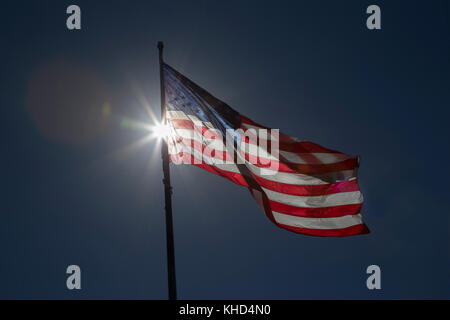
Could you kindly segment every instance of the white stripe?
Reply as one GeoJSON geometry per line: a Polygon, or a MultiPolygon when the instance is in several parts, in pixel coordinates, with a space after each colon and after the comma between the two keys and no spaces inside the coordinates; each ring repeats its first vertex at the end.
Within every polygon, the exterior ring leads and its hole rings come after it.
{"type": "Polygon", "coordinates": [[[257,167],[247,162],[247,167],[256,175],[268,180],[287,184],[298,185],[317,185],[328,184],[337,182],[342,181],[347,181],[354,180],[356,176],[356,170],[347,170],[327,173],[321,174],[307,175],[298,173],[278,172],[264,168],[257,167]]]}
{"type": "Polygon", "coordinates": [[[167,110],[166,112],[166,116],[169,121],[172,120],[188,120],[192,121],[195,125],[199,126],[203,125],[209,128],[214,128],[214,127],[211,122],[203,122],[201,119],[194,115],[189,115],[183,112],[184,111],[172,110],[167,110]]]}
{"type": "MultiPolygon", "coordinates": [[[[297,173],[291,173],[274,171],[267,168],[261,168],[253,165],[248,162],[246,164],[250,171],[263,178],[272,181],[295,185],[315,185],[328,184],[341,181],[347,181],[354,180],[356,177],[357,170],[347,170],[318,174],[311,174],[309,175],[297,173]]],[[[177,136],[187,139],[191,139],[206,146],[208,141],[208,147],[221,151],[222,150],[226,150],[226,147],[220,139],[209,139],[203,138],[202,134],[197,131],[189,129],[173,129],[175,133],[168,142],[168,145],[181,144],[183,143],[175,141],[177,136]]],[[[190,145],[189,148],[182,151],[185,152],[190,152],[190,145]]],[[[179,111],[171,111],[175,113],[179,111]]]]}
{"type": "MultiPolygon", "coordinates": [[[[297,153],[279,150],[279,154],[283,157],[288,161],[292,163],[299,164],[331,164],[341,162],[345,160],[353,158],[353,156],[339,153],[297,153]]],[[[241,144],[241,150],[245,151],[250,150],[258,149],[259,157],[275,160],[279,159],[276,154],[271,155],[267,147],[267,142],[264,147],[261,145],[254,143],[257,141],[252,141],[252,143],[248,143],[243,141],[241,144]]]]}
{"type": "MultiPolygon", "coordinates": [[[[240,174],[240,172],[238,168],[235,164],[231,163],[230,164],[224,163],[225,164],[215,163],[219,159],[214,159],[209,157],[203,156],[204,161],[202,162],[217,168],[221,170],[226,171],[233,173],[237,173],[240,174]]],[[[192,155],[192,153],[186,152],[183,154],[192,155]]],[[[178,153],[172,153],[169,155],[178,155],[178,153]]],[[[199,159],[198,156],[200,156],[198,153],[196,159],[199,159]]],[[[182,164],[180,163],[174,162],[174,164],[182,164]]]]}
{"type": "MultiPolygon", "coordinates": [[[[353,156],[349,155],[342,154],[336,153],[296,153],[284,151],[279,150],[279,154],[283,157],[288,161],[295,164],[331,164],[341,162],[345,160],[353,158],[353,156]]],[[[241,142],[241,151],[258,157],[263,158],[263,162],[266,159],[275,161],[279,161],[279,157],[276,153],[271,150],[268,150],[267,146],[258,145],[254,143],[241,142]]]]}
{"type": "MultiPolygon", "coordinates": [[[[167,110],[166,112],[166,116],[169,121],[172,120],[191,120],[195,125],[199,126],[203,125],[207,127],[208,128],[213,129],[214,127],[212,123],[210,122],[205,122],[201,120],[201,119],[194,115],[189,115],[182,111],[176,110],[167,110]]],[[[241,124],[248,129],[255,129],[256,131],[256,135],[259,136],[259,130],[267,130],[267,134],[269,135],[271,131],[270,129],[267,129],[260,127],[245,124],[241,124]]],[[[253,133],[251,130],[249,133],[253,133]]],[[[245,134],[245,129],[244,132],[245,134]]]]}
{"type": "Polygon", "coordinates": [[[259,145],[242,141],[240,145],[240,151],[261,158],[260,161],[261,164],[268,164],[268,160],[275,161],[279,161],[279,158],[276,152],[270,152],[273,150],[268,150],[267,145],[263,147],[259,145]]]}
{"type": "MultiPolygon", "coordinates": [[[[352,158],[352,156],[339,153],[296,153],[285,151],[280,150],[280,154],[289,161],[293,163],[302,164],[320,163],[321,164],[330,164],[340,162],[352,158]],[[317,159],[313,161],[309,160],[312,157],[317,159]]],[[[173,120],[191,120],[195,125],[199,126],[203,125],[210,129],[215,129],[211,122],[204,122],[200,120],[197,116],[193,115],[188,115],[182,111],[176,111],[168,110],[166,115],[168,119],[173,120]]],[[[266,130],[265,128],[243,123],[243,126],[249,129],[255,129],[257,133],[262,129],[266,130]]],[[[267,154],[263,148],[259,147],[260,151],[260,156],[262,157],[267,154]]],[[[244,147],[249,148],[250,144],[243,142],[242,143],[244,147]]],[[[274,158],[269,155],[267,157],[273,160],[277,160],[277,158],[274,158]]]]}
{"type": "MultiPolygon", "coordinates": [[[[195,149],[194,147],[188,146],[182,143],[169,143],[168,146],[169,154],[177,154],[181,152],[192,154],[194,151],[194,155],[200,159],[204,158],[209,159],[214,159],[215,163],[222,163],[226,161],[216,158],[210,158],[207,151],[202,153],[200,150],[195,149]]],[[[215,150],[218,151],[217,147],[215,150]]]]}
{"type": "MultiPolygon", "coordinates": [[[[336,177],[331,177],[328,173],[328,175],[323,174],[315,176],[281,172],[275,172],[267,169],[254,166],[247,162],[246,165],[248,169],[258,176],[271,181],[295,185],[319,185],[332,183],[336,177]]],[[[210,164],[217,167],[222,170],[237,173],[241,173],[235,164],[220,164],[218,159],[212,159],[204,155],[201,155],[199,151],[193,153],[198,157],[203,156],[203,159],[210,164]]],[[[169,146],[170,155],[175,155],[181,152],[188,154],[192,154],[192,148],[190,146],[186,146],[182,144],[178,144],[175,146],[169,146]]],[[[350,181],[355,179],[356,172],[352,170],[347,170],[335,173],[337,175],[338,181],[350,181]]]]}
{"type": "MultiPolygon", "coordinates": [[[[345,160],[353,158],[353,156],[344,154],[336,153],[297,153],[279,150],[279,154],[283,157],[288,161],[292,163],[299,164],[331,164],[341,162],[345,160]]],[[[244,142],[244,140],[241,144],[241,151],[252,151],[250,152],[246,152],[253,155],[257,155],[262,158],[279,161],[279,158],[276,153],[272,152],[272,150],[268,150],[267,142],[265,146],[258,144],[257,146],[256,141],[252,141],[252,143],[244,142]]]]}
{"type": "MultiPolygon", "coordinates": [[[[328,164],[342,161],[351,158],[351,156],[340,154],[318,153],[304,154],[304,158],[308,158],[310,155],[319,159],[316,161],[308,161],[301,158],[303,154],[298,155],[294,153],[281,151],[280,154],[284,156],[289,161],[295,163],[304,164],[319,163],[328,164]]],[[[215,148],[220,151],[225,151],[225,146],[219,136],[215,139],[208,139],[199,132],[191,129],[173,129],[176,135],[183,138],[195,140],[195,141],[206,145],[210,148],[215,148]]],[[[264,148],[258,145],[245,142],[241,142],[241,151],[260,158],[261,163],[266,164],[266,160],[279,161],[279,159],[275,153],[272,154],[264,148]]],[[[216,132],[221,135],[220,131],[216,132]]],[[[173,142],[169,141],[169,143],[177,143],[173,142]]]]}
{"type": "MultiPolygon", "coordinates": [[[[215,138],[217,139],[209,139],[205,137],[199,132],[194,130],[188,129],[177,129],[173,128],[173,131],[170,139],[168,142],[169,145],[173,144],[182,143],[182,141],[178,142],[176,138],[179,137],[186,139],[194,140],[196,142],[202,144],[218,151],[223,151],[227,150],[225,145],[220,137],[222,133],[216,132],[221,134],[215,138]]],[[[259,163],[267,164],[266,159],[272,160],[279,161],[279,159],[268,152],[265,149],[254,144],[248,144],[242,141],[241,146],[241,152],[245,152],[253,156],[263,158],[259,163]]],[[[211,134],[215,134],[215,132],[211,132],[211,134]]]]}
{"type": "MultiPolygon", "coordinates": [[[[335,172],[320,174],[308,175],[296,173],[279,172],[265,168],[261,168],[253,165],[246,161],[246,164],[250,171],[256,175],[268,180],[287,184],[298,185],[317,185],[328,184],[340,181],[348,181],[356,179],[356,170],[346,170],[335,172]]],[[[201,134],[192,130],[184,129],[176,129],[178,135],[187,139],[192,139],[202,144],[201,134]]],[[[175,137],[167,143],[172,154],[176,154],[177,152],[184,152],[191,153],[192,147],[190,146],[180,149],[180,146],[185,146],[181,142],[177,142],[175,137]]],[[[220,140],[211,140],[211,146],[220,151],[222,147],[226,148],[220,140]]],[[[236,167],[232,170],[228,170],[226,168],[220,168],[224,170],[234,172],[239,172],[236,167]]],[[[230,165],[226,164],[225,166],[227,167],[230,165]]]]}
{"type": "MultiPolygon", "coordinates": [[[[340,153],[299,153],[284,151],[280,150],[279,152],[284,158],[290,162],[298,164],[330,164],[340,162],[353,158],[353,156],[340,153]]],[[[259,136],[259,130],[263,128],[256,126],[243,123],[243,126],[250,129],[255,129],[257,133],[257,136],[259,136]]],[[[294,137],[290,137],[295,141],[299,142],[302,141],[294,137]]]]}
{"type": "Polygon", "coordinates": [[[336,206],[352,204],[359,204],[363,202],[363,197],[361,191],[343,192],[318,196],[298,196],[281,193],[264,188],[262,188],[265,192],[269,199],[283,204],[299,207],[308,208],[318,208],[336,206]]]}
{"type": "MultiPolygon", "coordinates": [[[[298,164],[330,164],[340,162],[352,158],[352,156],[338,153],[295,153],[280,150],[279,152],[287,161],[298,164]]],[[[279,157],[274,153],[268,152],[267,147],[263,147],[252,143],[243,142],[241,144],[241,151],[245,151],[253,156],[257,156],[264,159],[279,161],[279,157]]],[[[211,139],[204,138],[200,132],[189,129],[174,129],[179,136],[188,139],[194,139],[199,142],[206,141],[211,141],[211,139]]],[[[202,123],[195,125],[203,125],[210,129],[215,129],[211,123],[200,122],[202,123]]],[[[218,136],[216,140],[219,140],[222,135],[220,131],[216,128],[218,136]]],[[[170,111],[173,112],[180,112],[184,114],[178,117],[187,117],[182,111],[170,111]]],[[[218,145],[218,149],[221,150],[220,145],[218,145]]],[[[194,117],[193,115],[188,117],[194,117]]]]}
{"type": "MultiPolygon", "coordinates": [[[[180,144],[175,145],[169,146],[169,155],[178,155],[181,151],[185,154],[191,155],[195,156],[194,163],[186,163],[189,164],[200,164],[205,163],[209,165],[214,166],[222,170],[231,172],[236,173],[240,173],[239,169],[238,169],[237,165],[232,162],[228,162],[224,160],[216,158],[211,157],[205,154],[203,154],[199,151],[186,145],[180,144]]],[[[176,164],[180,164],[181,163],[173,162],[176,164]]]]}
{"type": "Polygon", "coordinates": [[[276,212],[272,212],[276,222],[284,225],[302,228],[315,229],[340,229],[362,224],[362,218],[361,214],[342,216],[344,217],[324,218],[308,218],[289,215],[283,214],[276,212]]]}

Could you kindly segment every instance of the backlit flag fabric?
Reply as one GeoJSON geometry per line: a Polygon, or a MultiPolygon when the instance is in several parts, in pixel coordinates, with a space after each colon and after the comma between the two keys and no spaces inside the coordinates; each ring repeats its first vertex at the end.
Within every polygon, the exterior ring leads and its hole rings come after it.
{"type": "Polygon", "coordinates": [[[359,166],[359,158],[328,149],[314,143],[297,139],[256,123],[233,109],[181,74],[165,63],[163,67],[166,103],[165,107],[167,123],[170,127],[170,133],[167,139],[170,161],[177,164],[191,164],[226,178],[239,185],[247,187],[254,198],[269,219],[279,227],[298,233],[319,236],[347,236],[368,233],[368,229],[362,220],[361,211],[363,200],[357,181],[357,170],[359,166]]]}

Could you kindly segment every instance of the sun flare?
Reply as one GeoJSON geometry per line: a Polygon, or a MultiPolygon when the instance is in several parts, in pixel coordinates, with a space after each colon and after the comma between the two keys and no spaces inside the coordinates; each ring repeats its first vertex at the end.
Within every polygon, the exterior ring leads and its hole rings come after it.
{"type": "Polygon", "coordinates": [[[160,123],[158,123],[153,126],[152,127],[152,131],[154,136],[160,139],[165,138],[170,134],[170,127],[166,124],[160,123]]]}

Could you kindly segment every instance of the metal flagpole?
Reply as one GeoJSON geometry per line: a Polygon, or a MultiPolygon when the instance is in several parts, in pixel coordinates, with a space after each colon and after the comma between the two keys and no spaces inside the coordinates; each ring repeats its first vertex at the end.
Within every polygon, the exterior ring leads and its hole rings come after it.
{"type": "MultiPolygon", "coordinates": [[[[171,199],[172,193],[172,188],[170,182],[170,173],[168,149],[166,140],[163,137],[162,142],[162,147],[161,152],[163,163],[163,171],[164,177],[163,181],[165,193],[165,207],[166,229],[167,257],[168,281],[169,300],[177,300],[176,283],[175,261],[174,244],[173,228],[172,207],[171,199]]],[[[165,92],[163,68],[163,49],[164,47],[163,42],[159,41],[157,46],[159,53],[160,75],[161,101],[161,116],[162,124],[166,124],[165,96],[165,92]]]]}

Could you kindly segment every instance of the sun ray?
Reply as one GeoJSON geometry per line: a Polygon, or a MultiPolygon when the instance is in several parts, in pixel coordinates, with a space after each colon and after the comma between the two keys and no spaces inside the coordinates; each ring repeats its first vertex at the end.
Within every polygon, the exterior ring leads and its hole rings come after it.
{"type": "Polygon", "coordinates": [[[145,109],[152,123],[157,123],[158,121],[154,111],[151,107],[150,104],[147,99],[142,88],[139,84],[135,83],[132,84],[132,89],[141,106],[145,109]]]}

